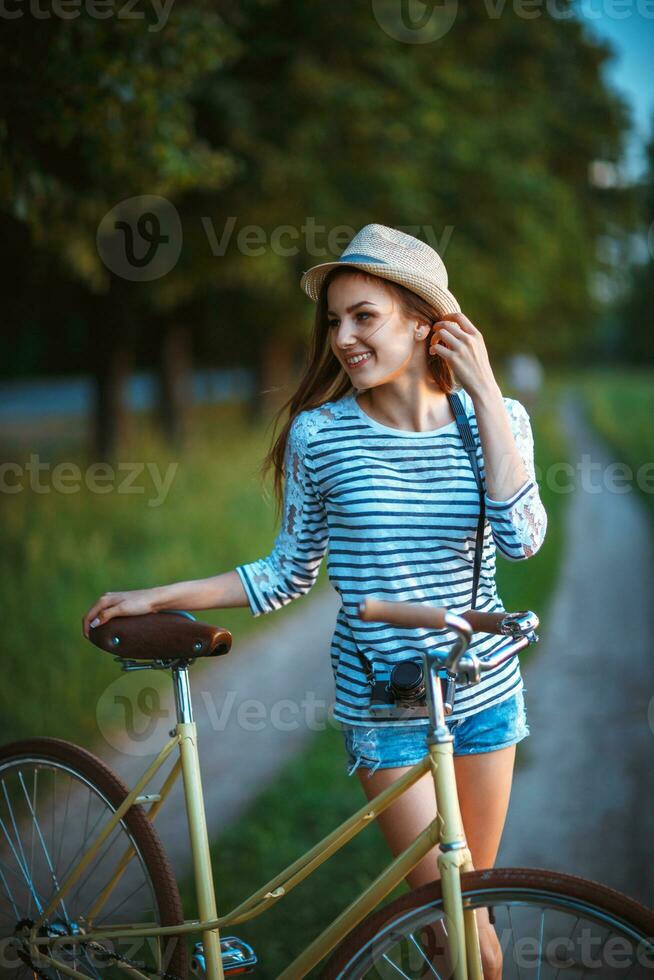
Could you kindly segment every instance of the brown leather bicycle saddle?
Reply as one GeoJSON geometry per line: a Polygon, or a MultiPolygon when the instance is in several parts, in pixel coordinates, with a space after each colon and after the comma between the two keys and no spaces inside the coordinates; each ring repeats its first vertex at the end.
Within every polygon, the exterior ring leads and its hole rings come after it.
{"type": "Polygon", "coordinates": [[[203,658],[224,655],[231,649],[232,635],[228,630],[192,619],[180,612],[166,611],[134,616],[116,617],[94,628],[89,628],[89,640],[100,649],[127,660],[170,660],[203,658]]]}

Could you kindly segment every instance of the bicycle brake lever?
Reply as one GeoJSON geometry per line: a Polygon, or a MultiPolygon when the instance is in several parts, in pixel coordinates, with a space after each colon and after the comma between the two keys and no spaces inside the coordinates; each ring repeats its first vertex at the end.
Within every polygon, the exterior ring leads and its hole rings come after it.
{"type": "Polygon", "coordinates": [[[500,630],[502,634],[511,636],[515,638],[525,635],[536,630],[539,625],[539,619],[537,615],[529,609],[512,613],[507,613],[505,617],[501,620],[500,630]]]}

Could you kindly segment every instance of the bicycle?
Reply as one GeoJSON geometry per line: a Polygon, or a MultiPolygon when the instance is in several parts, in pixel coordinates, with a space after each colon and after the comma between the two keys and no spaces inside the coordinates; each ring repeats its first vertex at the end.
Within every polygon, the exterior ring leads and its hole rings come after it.
{"type": "Polygon", "coordinates": [[[187,978],[189,965],[186,937],[201,934],[190,963],[193,974],[214,980],[254,971],[258,956],[246,942],[220,933],[267,911],[366,826],[426,772],[433,773],[438,811],[435,819],[279,976],[279,980],[303,978],[329,955],[320,975],[327,980],[375,976],[483,978],[475,909],[487,907],[504,951],[504,976],[586,976],[654,976],[654,912],[624,895],[594,881],[541,869],[518,868],[474,870],[465,839],[457,797],[451,736],[446,725],[438,670],[451,669],[463,683],[478,683],[482,671],[489,670],[537,641],[538,618],[532,611],[458,614],[425,604],[365,599],[358,609],[363,619],[450,630],[457,634],[450,650],[424,653],[427,704],[430,724],[424,759],[226,915],[217,915],[188,670],[197,659],[228,654],[232,634],[180,610],[113,619],[89,633],[94,644],[113,654],[124,670],[171,669],[178,722],[160,752],[131,790],[92,753],[61,739],[33,738],[0,748],[0,965],[5,975],[92,977],[187,978]],[[153,823],[180,771],[182,775],[199,919],[184,919],[178,887],[153,823]],[[438,844],[440,878],[378,907],[424,855],[438,844]],[[508,640],[488,661],[480,661],[468,648],[475,629],[506,636],[508,640]],[[145,788],[176,748],[179,754],[158,792],[147,794],[145,788]]]}

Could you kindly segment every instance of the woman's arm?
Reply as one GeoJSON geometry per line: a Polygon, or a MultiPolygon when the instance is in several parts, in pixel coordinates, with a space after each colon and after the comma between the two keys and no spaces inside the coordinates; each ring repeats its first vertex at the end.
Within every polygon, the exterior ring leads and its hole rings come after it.
{"type": "Polygon", "coordinates": [[[541,500],[534,467],[534,442],[529,416],[524,406],[515,399],[503,397],[499,388],[495,386],[477,392],[472,396],[484,460],[486,513],[497,548],[506,559],[516,561],[528,558],[537,552],[543,543],[547,527],[547,515],[541,500]]]}
{"type": "Polygon", "coordinates": [[[527,470],[523,456],[516,442],[514,433],[517,427],[521,438],[523,453],[529,440],[530,426],[524,407],[513,399],[505,399],[515,406],[507,406],[498,385],[471,394],[483,452],[486,490],[489,498],[496,501],[506,501],[533,478],[527,470]],[[509,415],[509,409],[512,410],[513,421],[509,415]]]}
{"type": "Polygon", "coordinates": [[[248,606],[248,600],[237,571],[229,571],[208,578],[174,583],[167,585],[145,589],[105,593],[94,603],[82,618],[82,633],[88,640],[90,627],[94,628],[117,616],[143,615],[165,609],[177,609],[192,610],[248,606]]]}
{"type": "Polygon", "coordinates": [[[175,583],[154,589],[154,611],[166,609],[180,609],[191,610],[221,608],[247,607],[248,600],[237,571],[233,570],[206,578],[175,583]]]}
{"type": "Polygon", "coordinates": [[[429,353],[438,353],[451,367],[472,399],[483,453],[486,513],[497,549],[509,560],[520,560],[530,557],[540,548],[546,532],[547,518],[539,493],[534,471],[533,440],[528,414],[519,401],[503,397],[495,379],[482,333],[464,313],[456,311],[434,324],[429,353]]]}
{"type": "Polygon", "coordinates": [[[307,418],[304,412],[293,421],[286,448],[284,467],[285,476],[283,518],[271,553],[266,557],[236,567],[249,602],[252,615],[256,616],[276,610],[308,592],[315,583],[328,545],[328,523],[323,501],[315,486],[315,480],[308,445],[307,418]]]}

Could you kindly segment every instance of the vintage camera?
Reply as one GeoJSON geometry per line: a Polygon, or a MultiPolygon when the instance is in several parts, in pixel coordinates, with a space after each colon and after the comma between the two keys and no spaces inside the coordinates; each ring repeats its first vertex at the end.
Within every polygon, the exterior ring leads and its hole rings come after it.
{"type": "MultiPolygon", "coordinates": [[[[405,661],[396,665],[389,671],[375,672],[371,666],[369,677],[372,687],[370,710],[380,718],[399,718],[428,717],[428,710],[426,702],[426,691],[423,662],[405,661]]],[[[452,713],[454,701],[456,674],[449,671],[439,671],[439,676],[443,698],[444,711],[447,716],[452,713]]]]}

